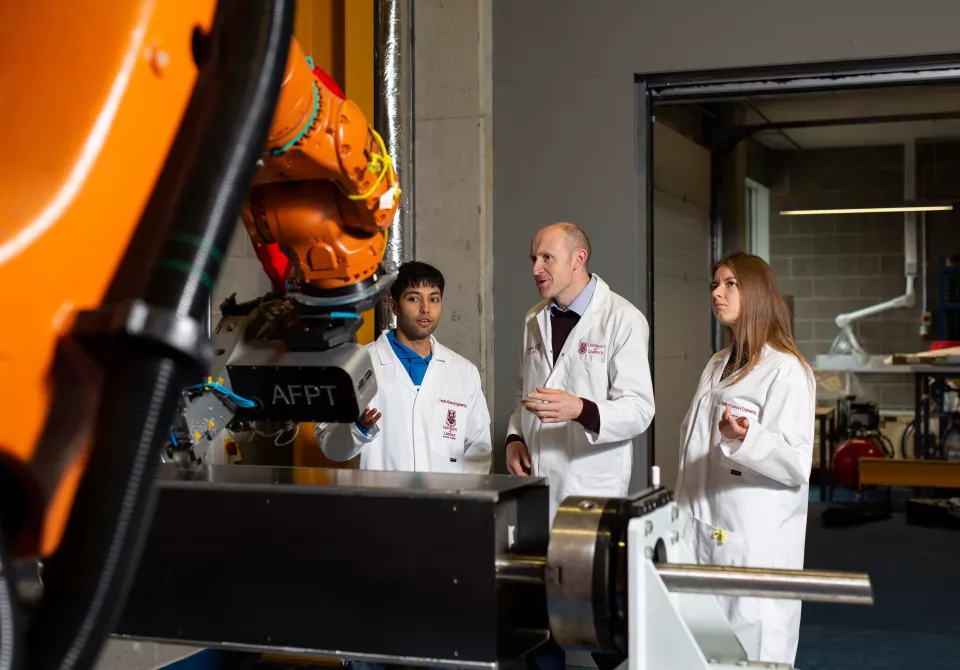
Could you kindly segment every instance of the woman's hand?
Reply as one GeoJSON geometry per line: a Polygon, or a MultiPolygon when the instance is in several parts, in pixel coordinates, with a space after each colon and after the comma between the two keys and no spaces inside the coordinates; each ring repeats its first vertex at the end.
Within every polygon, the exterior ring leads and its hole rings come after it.
{"type": "Polygon", "coordinates": [[[724,438],[734,440],[744,440],[747,434],[749,427],[749,420],[745,417],[732,417],[730,408],[726,407],[719,424],[719,430],[724,438]]]}

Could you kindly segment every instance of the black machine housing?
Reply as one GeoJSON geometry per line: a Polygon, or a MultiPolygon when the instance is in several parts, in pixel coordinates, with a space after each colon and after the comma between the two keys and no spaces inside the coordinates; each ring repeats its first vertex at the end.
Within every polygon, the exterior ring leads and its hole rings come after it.
{"type": "Polygon", "coordinates": [[[207,466],[191,472],[168,465],[159,473],[157,506],[137,575],[115,633],[123,635],[217,647],[319,655],[380,662],[472,668],[496,668],[518,658],[549,637],[543,585],[497,580],[496,559],[512,555],[546,555],[548,539],[548,491],[544,479],[247,466],[207,466]]]}
{"type": "Polygon", "coordinates": [[[268,294],[262,298],[237,305],[232,296],[221,306],[222,318],[214,334],[213,376],[225,379],[234,393],[255,403],[255,407],[243,409],[238,417],[245,421],[312,422],[352,422],[360,415],[376,391],[376,381],[368,354],[356,339],[356,333],[363,321],[359,314],[303,305],[282,295],[268,294]]]}

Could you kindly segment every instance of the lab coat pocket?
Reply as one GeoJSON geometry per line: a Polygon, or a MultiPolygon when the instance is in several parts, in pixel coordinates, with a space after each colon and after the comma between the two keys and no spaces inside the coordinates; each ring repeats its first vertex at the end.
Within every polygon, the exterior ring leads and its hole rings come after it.
{"type": "Polygon", "coordinates": [[[451,445],[441,444],[432,444],[430,448],[430,471],[440,473],[461,473],[463,470],[463,452],[459,442],[455,443],[451,441],[451,445]]]}
{"type": "Polygon", "coordinates": [[[697,564],[742,567],[746,566],[746,539],[743,534],[720,528],[693,518],[692,525],[692,537],[687,538],[690,544],[689,548],[697,564]]]}

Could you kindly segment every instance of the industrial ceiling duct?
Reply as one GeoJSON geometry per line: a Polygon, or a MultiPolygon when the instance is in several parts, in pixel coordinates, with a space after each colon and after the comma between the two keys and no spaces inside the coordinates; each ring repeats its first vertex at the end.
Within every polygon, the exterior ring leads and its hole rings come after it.
{"type": "MultiPolygon", "coordinates": [[[[398,266],[405,261],[414,258],[414,199],[415,189],[414,166],[414,76],[413,0],[376,0],[375,10],[376,88],[374,124],[384,141],[397,171],[401,187],[401,199],[392,225],[389,230],[384,259],[398,266]]],[[[396,322],[388,297],[377,306],[375,325],[377,335],[396,326],[396,322]]]]}

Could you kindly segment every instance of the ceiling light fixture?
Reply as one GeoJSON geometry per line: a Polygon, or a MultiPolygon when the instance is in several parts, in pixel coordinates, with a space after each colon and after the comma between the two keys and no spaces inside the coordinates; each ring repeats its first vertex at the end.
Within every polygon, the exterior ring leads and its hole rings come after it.
{"type": "Polygon", "coordinates": [[[911,203],[873,207],[851,208],[831,208],[784,210],[780,211],[780,215],[789,216],[846,214],[889,213],[908,212],[953,211],[954,205],[945,203],[933,203],[927,204],[911,203]]]}

